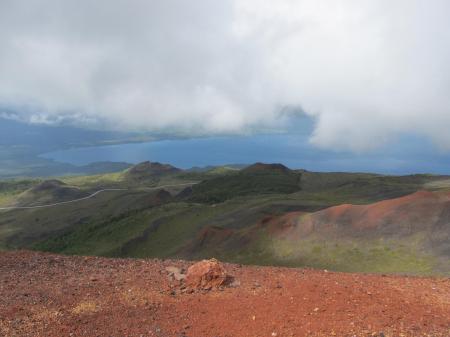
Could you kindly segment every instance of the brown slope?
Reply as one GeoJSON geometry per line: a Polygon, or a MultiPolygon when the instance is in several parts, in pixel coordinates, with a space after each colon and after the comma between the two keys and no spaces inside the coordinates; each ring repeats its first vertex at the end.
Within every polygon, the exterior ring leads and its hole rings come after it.
{"type": "Polygon", "coordinates": [[[241,285],[221,291],[199,292],[191,294],[171,293],[172,282],[168,278],[164,267],[173,266],[187,268],[189,263],[181,261],[114,259],[61,256],[23,251],[0,253],[0,335],[9,337],[112,336],[202,337],[287,336],[357,336],[413,337],[420,336],[448,337],[450,329],[450,283],[449,279],[407,277],[336,273],[299,269],[260,267],[241,267],[237,265],[224,265],[241,285]]]}
{"type": "Polygon", "coordinates": [[[185,258],[194,259],[201,257],[213,257],[217,255],[219,256],[225,251],[231,251],[239,249],[251,242],[253,238],[250,234],[244,235],[240,235],[239,231],[227,228],[215,226],[206,226],[198,232],[195,238],[189,242],[177,252],[177,255],[185,258]]]}
{"type": "Polygon", "coordinates": [[[426,232],[431,234],[437,232],[450,233],[450,195],[446,193],[422,191],[399,198],[387,200],[367,205],[354,205],[346,204],[332,207],[310,214],[301,216],[290,226],[285,226],[285,230],[280,231],[279,234],[293,238],[300,238],[312,233],[319,233],[325,236],[346,236],[350,237],[370,235],[369,237],[390,235],[399,237],[413,234],[419,232],[426,232]]]}

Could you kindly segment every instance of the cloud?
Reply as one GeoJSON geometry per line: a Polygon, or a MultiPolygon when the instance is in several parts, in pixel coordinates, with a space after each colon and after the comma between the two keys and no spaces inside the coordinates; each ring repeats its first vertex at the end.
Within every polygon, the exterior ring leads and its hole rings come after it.
{"type": "Polygon", "coordinates": [[[169,0],[64,1],[44,0],[2,0],[0,4],[0,105],[13,110],[29,121],[51,123],[77,123],[84,127],[167,132],[197,135],[245,133],[288,128],[292,114],[285,114],[286,107],[299,107],[317,121],[310,141],[318,147],[362,152],[390,142],[401,135],[411,133],[427,137],[444,149],[450,149],[448,127],[450,123],[450,22],[447,17],[450,5],[446,0],[359,1],[355,0],[283,0],[267,3],[256,0],[193,1],[169,0]]]}

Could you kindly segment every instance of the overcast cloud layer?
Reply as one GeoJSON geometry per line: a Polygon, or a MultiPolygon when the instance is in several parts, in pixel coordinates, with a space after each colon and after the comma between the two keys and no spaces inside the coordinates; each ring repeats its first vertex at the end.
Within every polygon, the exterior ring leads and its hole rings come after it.
{"type": "Polygon", "coordinates": [[[299,107],[318,121],[310,142],[323,148],[365,151],[407,132],[428,137],[441,148],[450,150],[450,2],[446,0],[366,0],[281,0],[263,2],[259,0],[163,0],[98,0],[94,1],[0,0],[0,105],[19,112],[21,118],[34,122],[76,123],[83,126],[130,130],[161,131],[195,135],[241,133],[284,129],[289,123],[290,115],[284,107],[299,107]]]}

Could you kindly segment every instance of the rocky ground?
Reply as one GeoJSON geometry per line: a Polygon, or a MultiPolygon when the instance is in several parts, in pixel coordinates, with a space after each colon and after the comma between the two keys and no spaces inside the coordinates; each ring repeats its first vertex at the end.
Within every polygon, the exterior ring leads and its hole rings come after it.
{"type": "Polygon", "coordinates": [[[243,266],[223,264],[227,274],[235,277],[229,282],[216,282],[211,289],[202,281],[201,290],[188,287],[184,273],[192,263],[181,261],[114,259],[91,257],[73,257],[23,251],[0,253],[0,336],[16,337],[35,336],[83,336],[228,337],[341,336],[403,336],[450,337],[450,280],[442,278],[421,278],[379,275],[349,274],[313,270],[243,266]]]}

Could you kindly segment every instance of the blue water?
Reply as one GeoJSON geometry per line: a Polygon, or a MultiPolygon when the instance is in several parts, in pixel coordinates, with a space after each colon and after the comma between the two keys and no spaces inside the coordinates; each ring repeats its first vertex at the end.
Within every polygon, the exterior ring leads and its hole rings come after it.
{"type": "Polygon", "coordinates": [[[77,148],[47,153],[40,156],[48,159],[76,165],[85,165],[93,162],[106,161],[123,161],[131,163],[136,163],[148,160],[168,163],[181,168],[201,167],[211,165],[238,164],[249,164],[257,162],[281,163],[291,168],[301,168],[317,171],[330,171],[371,172],[400,174],[425,172],[446,174],[450,173],[450,155],[435,151],[429,144],[421,140],[408,138],[374,152],[359,155],[349,152],[339,152],[318,149],[310,144],[306,135],[292,134],[237,136],[179,140],[167,140],[151,142],[77,148]]]}

